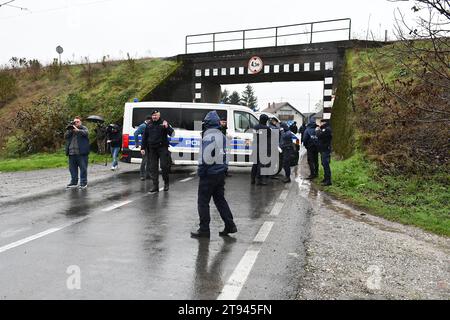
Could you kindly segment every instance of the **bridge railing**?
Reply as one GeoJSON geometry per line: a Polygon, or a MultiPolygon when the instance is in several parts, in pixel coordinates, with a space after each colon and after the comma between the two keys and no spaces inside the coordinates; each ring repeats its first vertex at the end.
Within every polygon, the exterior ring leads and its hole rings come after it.
{"type": "Polygon", "coordinates": [[[187,35],[185,43],[185,53],[217,51],[228,50],[245,49],[259,47],[294,45],[329,41],[346,40],[351,40],[351,18],[337,19],[271,27],[208,33],[192,35],[187,35]]]}

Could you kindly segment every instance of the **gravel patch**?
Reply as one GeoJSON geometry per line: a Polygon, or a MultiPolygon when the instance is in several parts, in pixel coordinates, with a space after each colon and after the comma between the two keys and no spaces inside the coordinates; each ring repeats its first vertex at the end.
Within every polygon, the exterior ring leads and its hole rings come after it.
{"type": "Polygon", "coordinates": [[[305,188],[305,181],[299,180],[314,209],[311,218],[311,238],[306,242],[307,252],[306,275],[301,281],[298,299],[405,299],[409,300],[420,299],[450,299],[450,239],[431,234],[417,228],[391,222],[352,208],[311,187],[305,188]]]}

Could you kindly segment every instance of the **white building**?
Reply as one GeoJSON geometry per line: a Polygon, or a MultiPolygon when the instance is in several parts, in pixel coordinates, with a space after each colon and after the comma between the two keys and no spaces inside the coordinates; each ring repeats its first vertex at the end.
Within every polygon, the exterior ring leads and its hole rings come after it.
{"type": "Polygon", "coordinates": [[[284,102],[280,103],[269,103],[268,107],[265,109],[261,111],[271,113],[275,115],[282,121],[294,121],[296,122],[298,127],[302,125],[305,120],[305,116],[293,106],[289,103],[287,102],[284,102]]]}

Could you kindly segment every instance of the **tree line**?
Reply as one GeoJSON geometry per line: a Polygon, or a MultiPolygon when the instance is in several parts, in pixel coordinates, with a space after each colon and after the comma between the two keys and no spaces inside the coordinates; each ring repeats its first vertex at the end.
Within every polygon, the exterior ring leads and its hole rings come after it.
{"type": "Polygon", "coordinates": [[[233,91],[230,95],[226,89],[221,92],[220,103],[227,104],[237,105],[241,105],[246,106],[252,110],[255,111],[259,110],[257,98],[255,94],[254,90],[252,86],[248,84],[240,95],[237,91],[233,91]]]}

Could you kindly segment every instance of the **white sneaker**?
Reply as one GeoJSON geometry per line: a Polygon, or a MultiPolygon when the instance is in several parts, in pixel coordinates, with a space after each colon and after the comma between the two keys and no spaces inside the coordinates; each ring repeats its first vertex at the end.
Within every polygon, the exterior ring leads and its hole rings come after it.
{"type": "Polygon", "coordinates": [[[115,171],[115,167],[113,165],[111,168],[112,171],[115,171]]]}

